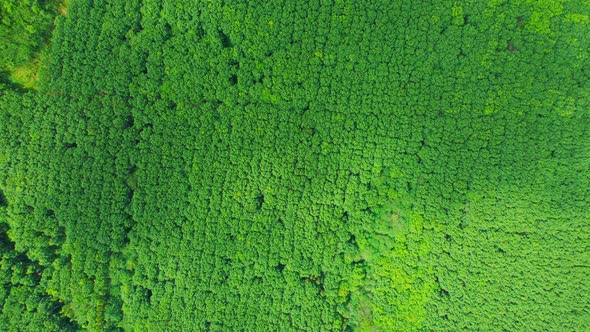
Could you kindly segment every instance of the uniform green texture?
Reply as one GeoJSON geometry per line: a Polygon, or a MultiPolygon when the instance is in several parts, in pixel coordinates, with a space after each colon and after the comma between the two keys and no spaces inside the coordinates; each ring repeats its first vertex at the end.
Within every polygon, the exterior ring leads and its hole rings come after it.
{"type": "Polygon", "coordinates": [[[66,16],[57,16],[38,91],[25,92],[5,87],[0,96],[0,330],[259,331],[590,331],[590,2],[577,0],[399,1],[204,1],[72,0],[66,16]],[[31,319],[14,322],[14,312],[26,311],[31,319]]]}

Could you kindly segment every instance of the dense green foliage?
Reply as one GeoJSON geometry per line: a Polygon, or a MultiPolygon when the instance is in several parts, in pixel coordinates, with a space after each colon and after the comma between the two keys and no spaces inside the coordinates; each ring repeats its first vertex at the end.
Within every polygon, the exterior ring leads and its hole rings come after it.
{"type": "Polygon", "coordinates": [[[39,61],[40,53],[49,38],[53,20],[58,13],[64,1],[58,0],[47,1],[39,0],[0,0],[0,90],[9,85],[20,84],[27,88],[34,88],[38,79],[39,61]]]}
{"type": "MultiPolygon", "coordinates": [[[[8,199],[4,192],[0,189],[0,308],[0,331],[57,331],[76,330],[76,324],[59,314],[63,305],[56,299],[47,294],[47,290],[43,275],[47,270],[46,261],[31,260],[33,251],[23,250],[15,247],[15,243],[10,239],[10,230],[8,229],[7,210],[10,210],[8,199]]],[[[20,136],[19,130],[24,127],[26,121],[31,121],[32,112],[22,112],[23,116],[13,117],[8,115],[26,109],[32,109],[34,102],[30,99],[31,95],[19,96],[9,91],[0,96],[0,127],[3,133],[1,144],[0,162],[2,174],[6,172],[10,163],[20,161],[20,157],[30,153],[19,148],[24,142],[20,139],[14,139],[20,136]],[[14,152],[22,151],[16,154],[14,159],[9,157],[5,152],[10,150],[14,152]]],[[[47,227],[38,227],[34,238],[27,238],[26,241],[36,241],[38,250],[46,250],[53,247],[42,235],[47,227]]],[[[29,205],[22,206],[12,211],[21,211],[32,212],[29,205]]],[[[1,187],[10,186],[10,180],[2,183],[1,187]]],[[[20,224],[23,228],[27,224],[20,224]]]]}
{"type": "Polygon", "coordinates": [[[586,1],[363,1],[201,1],[78,0],[72,2],[66,15],[55,20],[50,52],[37,93],[5,90],[0,97],[0,151],[1,329],[58,330],[66,329],[159,331],[196,330],[226,331],[311,330],[407,331],[412,330],[590,330],[590,179],[590,25],[590,4],[586,1]],[[14,319],[19,311],[28,313],[21,322],[14,319]]]}
{"type": "Polygon", "coordinates": [[[39,0],[18,1],[8,0],[2,0],[0,3],[0,15],[1,19],[0,30],[0,62],[4,67],[9,66],[15,66],[23,63],[29,60],[35,51],[39,48],[46,37],[53,18],[52,14],[47,6],[42,5],[39,0]]]}

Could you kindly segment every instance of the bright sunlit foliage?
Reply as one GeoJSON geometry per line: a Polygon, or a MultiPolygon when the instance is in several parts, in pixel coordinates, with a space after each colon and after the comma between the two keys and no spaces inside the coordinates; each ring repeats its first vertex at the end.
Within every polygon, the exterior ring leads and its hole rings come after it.
{"type": "Polygon", "coordinates": [[[590,61],[590,3],[586,1],[529,0],[447,1],[244,1],[73,0],[66,3],[32,1],[2,1],[0,124],[0,330],[263,331],[458,331],[462,330],[553,331],[590,331],[590,61]],[[17,21],[14,13],[28,6],[31,14],[17,21]],[[17,39],[5,31],[30,31],[17,39]]]}

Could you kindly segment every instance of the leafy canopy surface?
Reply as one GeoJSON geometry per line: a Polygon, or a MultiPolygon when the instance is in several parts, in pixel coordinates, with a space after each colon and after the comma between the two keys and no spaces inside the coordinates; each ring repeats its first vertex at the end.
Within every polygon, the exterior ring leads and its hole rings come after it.
{"type": "Polygon", "coordinates": [[[0,329],[62,330],[66,329],[159,331],[168,330],[255,331],[348,330],[362,331],[459,330],[590,330],[590,241],[590,162],[589,3],[582,1],[271,1],[200,1],[76,0],[55,20],[52,40],[37,93],[5,89],[0,97],[0,305],[0,329]],[[20,322],[14,320],[15,311],[28,313],[20,322]]]}

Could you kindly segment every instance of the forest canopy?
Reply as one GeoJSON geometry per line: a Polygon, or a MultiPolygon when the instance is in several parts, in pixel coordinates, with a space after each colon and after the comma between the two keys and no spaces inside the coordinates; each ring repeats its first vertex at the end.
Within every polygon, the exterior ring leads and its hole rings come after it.
{"type": "Polygon", "coordinates": [[[41,0],[0,0],[0,89],[7,85],[13,87],[36,88],[38,83],[41,55],[49,41],[55,16],[66,12],[66,6],[68,1],[60,0],[45,1],[41,0]]]}
{"type": "Polygon", "coordinates": [[[0,0],[0,330],[5,331],[167,331],[323,331],[590,330],[590,70],[590,2],[570,0],[402,1],[234,1],[122,0],[20,1],[0,0]]]}

